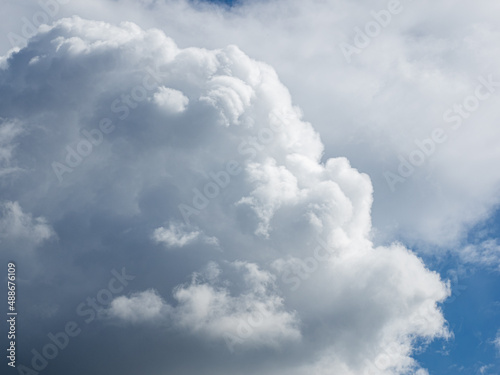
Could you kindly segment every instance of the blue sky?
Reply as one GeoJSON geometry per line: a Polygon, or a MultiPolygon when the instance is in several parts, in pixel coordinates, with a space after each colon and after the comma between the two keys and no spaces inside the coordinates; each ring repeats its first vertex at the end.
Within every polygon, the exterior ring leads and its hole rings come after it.
{"type": "MultiPolygon", "coordinates": [[[[498,286],[500,282],[500,276],[497,268],[489,266],[483,267],[468,267],[463,265],[459,258],[451,255],[438,261],[431,258],[426,261],[431,267],[441,273],[443,277],[449,277],[450,271],[454,274],[459,269],[458,276],[452,284],[452,295],[443,305],[443,310],[448,322],[454,333],[454,338],[447,342],[439,340],[429,345],[425,352],[416,357],[434,374],[477,374],[483,367],[486,374],[496,374],[500,372],[500,368],[498,360],[499,355],[498,351],[492,343],[496,338],[500,316],[500,292],[498,286]]],[[[491,218],[480,224],[469,232],[468,241],[477,242],[478,233],[487,231],[489,239],[497,239],[500,232],[500,221],[497,211],[491,218]]]]}
{"type": "Polygon", "coordinates": [[[497,20],[498,5],[486,0],[465,0],[459,8],[446,1],[372,1],[326,0],[212,1],[222,6],[187,0],[144,1],[128,0],[46,0],[38,3],[23,0],[5,5],[0,24],[0,264],[15,262],[19,272],[17,282],[18,333],[16,344],[16,368],[2,362],[9,374],[155,374],[382,375],[500,375],[500,169],[498,113],[500,94],[500,30],[497,20]]]}
{"type": "Polygon", "coordinates": [[[234,0],[210,0],[207,2],[220,3],[221,3],[229,5],[233,5],[238,1],[234,0]]]}
{"type": "Polygon", "coordinates": [[[497,287],[499,282],[498,274],[489,270],[479,269],[471,276],[466,277],[454,288],[458,291],[454,300],[444,304],[443,311],[456,337],[448,342],[438,341],[430,345],[426,352],[416,357],[434,374],[454,374],[458,373],[471,374],[477,373],[482,366],[488,366],[488,373],[496,374],[499,370],[497,351],[491,342],[495,339],[499,316],[498,309],[499,292],[497,287]]]}

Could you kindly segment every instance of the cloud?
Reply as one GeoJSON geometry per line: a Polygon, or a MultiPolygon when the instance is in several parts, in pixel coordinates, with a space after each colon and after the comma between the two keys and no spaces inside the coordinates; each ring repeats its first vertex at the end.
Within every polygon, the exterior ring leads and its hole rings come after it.
{"type": "MultiPolygon", "coordinates": [[[[144,27],[158,26],[182,45],[212,49],[235,43],[250,56],[270,63],[290,90],[295,101],[322,136],[326,158],[343,155],[348,158],[354,167],[370,175],[376,194],[372,212],[378,242],[387,243],[396,238],[435,250],[436,246],[455,247],[463,238],[466,231],[489,216],[499,205],[496,190],[500,177],[494,166],[498,164],[500,156],[491,146],[500,136],[496,121],[498,89],[471,114],[467,110],[459,129],[453,130],[453,123],[444,119],[444,113],[463,103],[477,89],[479,76],[492,76],[495,82],[500,81],[500,71],[487,61],[495,61],[499,55],[499,35],[493,15],[499,7],[486,0],[465,2],[459,10],[446,3],[399,1],[401,11],[392,15],[389,23],[374,38],[369,38],[369,47],[351,56],[351,63],[347,62],[340,46],[343,42],[353,44],[357,35],[356,28],[362,29],[375,19],[373,14],[387,10],[387,3],[339,1],[307,2],[275,0],[262,2],[245,2],[227,12],[204,3],[189,7],[185,1],[162,2],[148,5],[131,1],[120,3],[128,9],[127,16],[144,27]],[[384,176],[387,170],[396,174],[402,158],[408,161],[411,153],[421,150],[417,145],[430,138],[436,128],[444,130],[446,141],[439,144],[407,178],[392,192],[384,176]]],[[[247,96],[240,96],[241,101],[217,101],[219,108],[228,111],[227,116],[235,116],[247,96]]],[[[110,5],[101,18],[113,22],[118,22],[110,5]]]]}
{"type": "MultiPolygon", "coordinates": [[[[75,288],[51,294],[49,303],[60,305],[75,293],[90,294],[84,281],[93,273],[91,283],[106,282],[103,269],[126,261],[141,274],[136,289],[144,291],[114,300],[108,310],[113,317],[138,324],[145,322],[166,324],[176,336],[148,330],[149,336],[173,348],[169,358],[152,353],[152,368],[174,372],[186,349],[172,339],[195,344],[201,356],[210,357],[212,373],[235,373],[227,358],[227,349],[243,348],[244,373],[295,374],[325,373],[362,374],[366,372],[401,373],[420,369],[412,357],[416,341],[450,337],[439,305],[450,295],[449,286],[404,245],[375,246],[372,241],[371,210],[374,192],[369,176],[356,170],[345,157],[328,157],[319,135],[303,115],[271,66],[252,59],[234,44],[220,49],[180,48],[159,29],[144,30],[128,21],[117,25],[71,17],[42,28],[24,48],[10,56],[0,74],[0,89],[7,100],[0,102],[0,110],[10,120],[26,124],[24,138],[10,158],[12,162],[31,173],[11,174],[1,189],[28,212],[36,212],[53,225],[61,241],[48,252],[43,264],[75,288]],[[175,90],[188,100],[182,111],[167,111],[154,100],[163,87],[175,90]],[[190,247],[190,251],[159,251],[154,241],[170,247],[190,247]],[[225,251],[207,252],[205,247],[216,242],[225,251]],[[201,275],[192,273],[206,266],[201,275]]],[[[28,225],[40,238],[48,236],[43,223],[31,218],[28,225]]],[[[195,362],[183,366],[191,373],[205,372],[205,365],[195,362]]],[[[133,371],[122,364],[124,374],[133,371]]],[[[34,279],[33,295],[39,287],[34,279]]]]}
{"type": "Polygon", "coordinates": [[[487,374],[489,370],[489,369],[493,367],[493,365],[485,365],[481,366],[478,370],[478,374],[487,374]]]}
{"type": "Polygon", "coordinates": [[[496,239],[489,239],[483,241],[478,244],[472,244],[468,245],[461,249],[459,253],[462,260],[465,263],[487,267],[493,267],[500,271],[500,246],[496,239]]]}
{"type": "Polygon", "coordinates": [[[191,284],[177,286],[172,293],[177,304],[174,308],[163,300],[154,289],[134,294],[130,297],[121,296],[114,299],[108,310],[108,316],[133,323],[144,322],[166,322],[172,328],[226,342],[229,350],[234,351],[235,347],[262,346],[277,346],[283,342],[300,340],[299,323],[295,314],[283,310],[283,299],[273,293],[274,283],[272,275],[259,269],[257,265],[243,262],[234,262],[231,266],[245,273],[244,280],[248,290],[233,297],[227,287],[214,285],[221,269],[214,263],[209,264],[205,270],[207,281],[202,282],[197,279],[198,274],[194,274],[191,284]]]}
{"type": "Polygon", "coordinates": [[[184,111],[189,102],[189,99],[183,95],[180,91],[164,87],[160,87],[153,97],[153,101],[161,107],[170,112],[175,113],[179,113],[184,111]]]}
{"type": "MultiPolygon", "coordinates": [[[[326,157],[346,156],[357,169],[370,175],[376,192],[372,213],[377,243],[387,243],[396,238],[425,247],[454,247],[464,238],[466,231],[489,216],[499,205],[496,189],[500,176],[494,167],[498,162],[498,152],[484,153],[499,136],[495,113],[498,90],[475,111],[459,117],[462,125],[455,131],[443,115],[475,93],[479,75],[499,81],[500,71],[488,62],[497,59],[499,33],[493,16],[499,6],[487,0],[468,1],[458,10],[447,3],[399,1],[401,11],[391,16],[388,25],[368,41],[370,46],[351,56],[351,63],[347,62],[340,46],[344,43],[353,44],[357,35],[355,28],[363,29],[374,20],[374,14],[387,10],[387,4],[367,1],[329,1],[309,3],[285,0],[242,2],[231,9],[223,9],[213,4],[175,0],[160,2],[125,0],[120,2],[93,0],[74,0],[58,7],[54,15],[47,15],[48,21],[76,14],[115,24],[127,18],[144,28],[159,27],[181,45],[214,49],[234,43],[249,55],[272,64],[292,94],[295,102],[322,135],[326,157]],[[402,159],[409,160],[410,154],[420,149],[417,145],[430,138],[436,127],[444,130],[447,140],[437,146],[392,193],[384,176],[385,171],[396,173],[402,159]],[[463,148],[473,151],[464,154],[463,148]]],[[[9,4],[5,11],[15,15],[2,22],[3,35],[28,29],[27,22],[39,24],[32,18],[42,10],[38,3],[9,4]]],[[[210,91],[203,96],[224,112],[223,122],[238,114],[248,96],[226,96],[221,100],[217,81],[212,81],[210,91]]],[[[234,83],[224,89],[241,95],[244,86],[234,83]]],[[[1,41],[5,53],[11,47],[7,37],[1,41]]]]}
{"type": "Polygon", "coordinates": [[[217,245],[219,241],[214,237],[208,237],[198,230],[186,230],[187,226],[185,224],[176,222],[170,222],[168,228],[162,227],[155,229],[153,236],[154,241],[165,244],[167,247],[180,248],[200,240],[206,244],[217,245]]]}
{"type": "Polygon", "coordinates": [[[11,173],[15,172],[19,172],[19,169],[15,166],[11,164],[12,155],[16,145],[13,141],[18,135],[22,133],[22,128],[21,124],[15,122],[5,121],[1,121],[3,119],[0,119],[1,123],[0,126],[0,176],[11,173]]]}
{"type": "Polygon", "coordinates": [[[56,234],[43,216],[34,218],[31,214],[23,212],[19,202],[5,201],[0,204],[0,238],[6,240],[12,241],[19,240],[28,242],[35,246],[52,237],[56,234]]]}
{"type": "Polygon", "coordinates": [[[500,355],[500,329],[497,333],[496,337],[493,343],[494,343],[496,349],[499,355],[500,355]]]}
{"type": "Polygon", "coordinates": [[[236,346],[276,346],[287,341],[297,341],[301,336],[296,313],[284,311],[283,299],[273,293],[274,281],[272,275],[259,269],[257,265],[244,262],[236,262],[231,265],[244,272],[245,285],[247,290],[240,293],[236,296],[232,296],[227,288],[194,281],[190,284],[177,287],[174,292],[174,298],[178,304],[172,312],[172,317],[176,326],[213,339],[224,339],[230,351],[234,351],[236,346]]]}
{"type": "Polygon", "coordinates": [[[109,316],[136,323],[136,322],[151,321],[161,316],[162,310],[165,306],[162,299],[155,290],[151,289],[138,293],[133,293],[130,297],[122,296],[116,298],[112,301],[108,310],[109,316]]]}

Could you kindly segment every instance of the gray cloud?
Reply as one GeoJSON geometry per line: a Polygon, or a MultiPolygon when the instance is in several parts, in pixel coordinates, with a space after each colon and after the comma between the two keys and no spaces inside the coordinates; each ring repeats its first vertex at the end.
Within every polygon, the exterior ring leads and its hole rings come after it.
{"type": "Polygon", "coordinates": [[[372,184],[369,177],[352,167],[346,157],[326,158],[320,136],[293,103],[289,92],[270,65],[253,60],[234,45],[220,49],[180,48],[160,30],[144,30],[131,23],[115,25],[73,17],[42,28],[26,47],[9,55],[0,73],[1,112],[10,122],[22,124],[23,132],[13,136],[6,146],[11,150],[9,161],[28,173],[14,172],[2,176],[2,195],[31,215],[24,222],[44,240],[49,234],[36,227],[52,228],[59,241],[36,241],[37,252],[18,266],[34,270],[25,276],[25,302],[20,302],[29,317],[29,303],[59,306],[48,319],[27,325],[34,333],[24,341],[22,363],[30,365],[32,348],[44,346],[48,332],[62,329],[81,301],[109,283],[109,270],[125,266],[136,276],[127,293],[98,303],[103,318],[88,326],[66,351],[51,362],[46,371],[64,372],[83,362],[80,372],[133,374],[139,371],[131,357],[144,355],[140,371],[155,373],[257,373],[279,374],[340,373],[402,373],[420,368],[412,358],[414,340],[450,337],[439,305],[450,293],[448,286],[416,256],[402,245],[376,246],[371,241],[372,184]],[[91,362],[83,353],[96,345],[98,352],[91,362]],[[328,257],[315,251],[320,238],[328,257]],[[233,355],[227,347],[227,335],[235,342],[233,355]],[[164,245],[182,247],[182,251],[164,251],[164,245]],[[316,255],[316,267],[302,260],[316,255]],[[188,359],[196,351],[199,361],[188,359]]]}

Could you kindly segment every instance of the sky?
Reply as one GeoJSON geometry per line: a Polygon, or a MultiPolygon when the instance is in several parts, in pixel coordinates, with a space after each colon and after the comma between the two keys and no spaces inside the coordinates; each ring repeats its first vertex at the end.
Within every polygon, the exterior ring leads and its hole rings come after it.
{"type": "Polygon", "coordinates": [[[16,324],[6,322],[1,327],[2,349],[15,355],[0,365],[6,374],[150,374],[383,375],[500,374],[500,245],[498,115],[500,93],[498,4],[485,0],[461,2],[460,8],[452,1],[244,0],[233,1],[165,0],[0,0],[0,225],[1,297],[7,319],[9,263],[15,264],[16,324]]]}

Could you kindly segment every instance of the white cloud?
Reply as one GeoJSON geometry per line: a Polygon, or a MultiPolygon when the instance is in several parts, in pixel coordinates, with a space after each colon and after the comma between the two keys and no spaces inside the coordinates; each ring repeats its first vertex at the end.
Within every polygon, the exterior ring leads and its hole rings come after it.
{"type": "Polygon", "coordinates": [[[34,245],[37,245],[55,235],[53,230],[44,217],[39,217],[33,218],[31,214],[24,212],[18,202],[6,201],[0,204],[0,238],[10,240],[24,240],[28,241],[34,245]]]}
{"type": "Polygon", "coordinates": [[[478,374],[483,375],[483,374],[487,374],[490,368],[494,366],[492,365],[485,365],[481,366],[478,370],[478,374]]]}
{"type": "Polygon", "coordinates": [[[165,87],[159,87],[158,91],[154,94],[153,99],[156,104],[168,111],[174,113],[179,113],[184,111],[190,100],[178,90],[173,89],[165,87]]]}
{"type": "Polygon", "coordinates": [[[500,329],[497,333],[496,337],[494,341],[494,344],[498,353],[499,356],[500,354],[500,329]]]}
{"type": "Polygon", "coordinates": [[[283,309],[283,300],[273,293],[274,281],[270,274],[261,270],[254,264],[236,261],[232,266],[244,272],[247,291],[237,296],[232,296],[228,288],[216,285],[220,270],[215,263],[210,263],[205,270],[209,280],[202,282],[197,280],[197,274],[193,274],[193,280],[190,284],[177,286],[172,293],[177,303],[175,308],[165,302],[154,289],[134,294],[130,297],[121,296],[114,299],[108,310],[108,316],[131,322],[167,322],[171,328],[178,329],[226,343],[232,352],[237,348],[252,346],[277,346],[287,341],[295,341],[301,338],[296,315],[283,309]]]}
{"type": "MultiPolygon", "coordinates": [[[[343,42],[352,43],[356,34],[354,28],[363,27],[373,19],[371,12],[386,9],[387,3],[374,3],[370,1],[316,1],[312,3],[296,0],[248,1],[228,13],[205,3],[192,6],[186,1],[148,2],[123,1],[118,4],[75,0],[61,9],[60,14],[84,14],[117,24],[124,17],[144,27],[159,27],[183,46],[197,46],[212,49],[234,44],[251,56],[271,64],[292,93],[295,103],[303,109],[306,117],[323,137],[326,157],[342,155],[347,157],[356,168],[370,175],[377,195],[372,210],[377,239],[381,244],[399,238],[423,245],[455,246],[464,236],[465,231],[488,216],[499,204],[496,188],[500,179],[496,166],[500,157],[494,146],[500,137],[495,112],[499,98],[498,91],[465,121],[459,130],[455,132],[443,118],[443,114],[475,91],[478,76],[492,74],[499,82],[500,72],[495,65],[487,64],[500,56],[499,37],[495,17],[499,5],[488,0],[464,1],[460,8],[450,8],[446,1],[400,2],[403,9],[361,53],[352,56],[352,62],[348,64],[339,46],[343,42]],[[384,171],[396,171],[401,156],[407,159],[410,153],[418,148],[415,142],[429,138],[436,127],[444,128],[448,137],[404,183],[398,185],[395,193],[391,192],[383,175],[384,171]]],[[[223,91],[211,80],[212,89],[204,94],[224,115],[222,122],[236,121],[251,94],[240,82],[227,77],[223,91]]],[[[19,29],[21,25],[11,25],[12,30],[19,29]]]]}
{"type": "Polygon", "coordinates": [[[463,262],[470,264],[496,268],[498,270],[500,270],[500,246],[496,239],[489,239],[477,244],[471,244],[466,246],[459,251],[459,254],[463,262]]]}
{"type": "Polygon", "coordinates": [[[187,225],[177,222],[170,222],[168,228],[162,227],[155,229],[153,236],[154,241],[165,244],[167,247],[178,248],[191,244],[199,240],[205,243],[213,245],[218,245],[218,238],[205,236],[202,231],[196,230],[189,230],[187,225]]]}
{"type": "Polygon", "coordinates": [[[232,352],[236,347],[261,346],[277,346],[288,341],[296,341],[301,337],[296,314],[285,310],[282,299],[273,292],[274,282],[271,274],[261,270],[254,264],[242,262],[237,262],[232,265],[243,272],[247,290],[236,296],[232,296],[227,288],[194,281],[191,284],[177,287],[174,292],[174,297],[178,304],[176,309],[172,311],[172,317],[176,326],[215,339],[224,340],[232,352]]]}
{"type": "MultiPolygon", "coordinates": [[[[500,155],[495,149],[500,133],[496,124],[497,91],[455,131],[443,119],[443,113],[475,92],[478,75],[500,77],[498,67],[487,63],[496,60],[500,53],[498,41],[500,37],[494,16],[499,5],[488,0],[464,1],[460,8],[450,8],[446,1],[400,2],[404,11],[392,16],[392,21],[360,54],[353,55],[351,64],[347,63],[339,45],[354,40],[356,27],[362,27],[373,18],[371,12],[388,8],[386,3],[375,4],[369,1],[317,1],[312,3],[295,0],[278,0],[262,2],[246,2],[229,12],[208,4],[192,5],[186,0],[174,0],[163,2],[138,1],[104,2],[97,0],[74,0],[59,8],[55,18],[78,14],[116,24],[125,19],[133,21],[145,28],[156,27],[165,31],[183,46],[197,46],[212,49],[235,44],[251,56],[272,64],[300,107],[322,136],[326,157],[345,155],[355,167],[371,176],[377,196],[372,209],[377,241],[384,244],[397,237],[422,245],[454,247],[468,229],[489,216],[499,205],[496,189],[500,176],[497,167],[500,155]],[[419,147],[414,143],[429,138],[436,127],[444,128],[449,138],[392,194],[382,174],[397,169],[400,156],[406,158],[419,147]]],[[[233,80],[230,85],[225,83],[224,94],[215,86],[204,94],[224,115],[221,121],[236,121],[250,94],[233,80]]],[[[6,11],[14,15],[2,23],[3,35],[13,32],[21,33],[23,14],[31,20],[40,7],[37,3],[20,5],[8,4],[6,11]]],[[[4,51],[9,50],[8,39],[3,38],[4,51]]]]}
{"type": "Polygon", "coordinates": [[[155,290],[151,289],[138,293],[133,293],[130,297],[122,296],[115,298],[111,303],[107,311],[110,317],[114,317],[123,320],[135,323],[153,321],[161,317],[162,311],[165,307],[164,301],[162,299],[155,290]]]}
{"type": "MultiPolygon", "coordinates": [[[[386,374],[419,369],[412,357],[415,340],[449,337],[439,304],[450,294],[449,287],[416,256],[402,245],[375,247],[371,240],[372,185],[369,177],[355,169],[345,157],[327,158],[319,134],[305,120],[271,66],[253,60],[235,46],[218,49],[180,48],[159,30],[143,30],[128,22],[118,26],[75,18],[58,21],[52,28],[44,28],[20,54],[13,54],[6,69],[1,72],[0,86],[10,103],[0,102],[0,108],[24,123],[37,123],[43,138],[29,132],[22,149],[33,157],[14,160],[22,166],[36,160],[37,167],[22,180],[14,180],[12,189],[43,200],[43,215],[64,225],[67,217],[80,217],[82,233],[96,236],[94,221],[102,213],[134,235],[134,243],[141,243],[152,255],[151,238],[170,247],[193,246],[193,253],[164,252],[151,267],[161,267],[161,284],[177,285],[172,296],[177,304],[168,304],[153,290],[114,300],[110,309],[112,316],[134,322],[162,320],[191,337],[210,339],[235,349],[240,346],[249,349],[276,348],[294,362],[253,361],[246,373],[298,374],[323,373],[362,374],[375,366],[386,374]],[[196,273],[191,283],[183,284],[185,274],[199,268],[199,258],[210,262],[202,248],[213,238],[202,233],[213,235],[225,252],[218,252],[221,264],[229,264],[224,281],[220,281],[220,270],[209,262],[202,282],[196,273]],[[189,98],[189,103],[181,113],[166,112],[153,102],[159,87],[170,87],[189,98]],[[55,159],[68,164],[69,171],[60,184],[50,166],[55,159]],[[109,117],[116,129],[109,133],[97,132],[101,120],[109,117]],[[48,91],[41,106],[23,99],[37,97],[41,86],[48,91]],[[181,203],[189,207],[191,225],[181,223],[181,203]],[[45,56],[34,65],[22,56],[41,53],[45,56]],[[316,251],[319,237],[328,249],[316,251]],[[81,152],[79,163],[74,162],[76,152],[81,152]],[[62,66],[73,74],[60,74],[62,66]]],[[[219,367],[227,366],[224,355],[213,357],[219,367]]]]}

